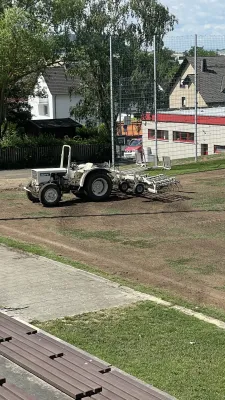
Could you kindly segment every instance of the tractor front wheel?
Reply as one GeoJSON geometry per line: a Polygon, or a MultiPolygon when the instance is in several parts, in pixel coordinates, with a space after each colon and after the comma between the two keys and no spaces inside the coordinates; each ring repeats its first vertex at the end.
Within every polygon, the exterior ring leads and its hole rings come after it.
{"type": "Polygon", "coordinates": [[[39,202],[39,198],[33,195],[32,192],[31,192],[27,190],[26,191],[26,195],[29,200],[34,203],[38,203],[39,202]]]}
{"type": "Polygon", "coordinates": [[[58,205],[61,199],[61,192],[59,187],[55,184],[46,184],[40,189],[39,196],[40,202],[46,207],[53,207],[58,205]]]}
{"type": "MultiPolygon", "coordinates": [[[[38,196],[36,196],[31,192],[33,191],[30,191],[26,190],[26,195],[29,200],[34,203],[38,203],[39,201],[39,200],[38,196]]],[[[31,189],[32,187],[32,183],[30,180],[27,186],[27,189],[31,189]]]]}

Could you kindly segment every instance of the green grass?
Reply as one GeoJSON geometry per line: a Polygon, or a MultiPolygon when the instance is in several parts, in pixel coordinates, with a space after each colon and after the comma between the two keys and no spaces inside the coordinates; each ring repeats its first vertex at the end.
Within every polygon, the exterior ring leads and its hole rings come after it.
{"type": "Polygon", "coordinates": [[[65,234],[71,237],[83,240],[84,239],[101,239],[106,240],[112,242],[119,241],[119,237],[120,233],[119,231],[109,231],[105,230],[93,231],[88,231],[80,229],[74,229],[64,228],[59,231],[63,234],[65,234]]]}
{"type": "Polygon", "coordinates": [[[220,400],[225,398],[225,381],[224,377],[225,363],[225,332],[211,325],[173,310],[147,302],[143,302],[128,308],[116,309],[103,312],[91,313],[80,316],[70,317],[59,320],[42,323],[35,322],[38,326],[68,342],[85,350],[139,378],[173,395],[180,400],[220,400]]]}
{"type": "Polygon", "coordinates": [[[225,210],[225,197],[224,195],[220,197],[213,197],[209,195],[208,197],[204,197],[200,195],[199,195],[198,199],[192,201],[192,205],[194,208],[198,208],[202,210],[209,211],[221,211],[225,210]]]}
{"type": "Polygon", "coordinates": [[[54,211],[48,210],[44,210],[42,211],[37,211],[33,213],[29,212],[30,213],[23,213],[22,216],[24,217],[28,217],[32,218],[37,217],[42,217],[49,216],[54,213],[52,212],[54,211]]]}
{"type": "Polygon", "coordinates": [[[209,159],[206,161],[190,162],[182,164],[176,165],[172,165],[172,169],[170,170],[164,170],[160,171],[160,169],[156,170],[154,170],[147,172],[151,175],[155,175],[157,173],[162,173],[166,175],[178,175],[194,173],[201,172],[217,170],[225,168],[225,158],[221,158],[223,159],[209,159]]]}
{"type": "Polygon", "coordinates": [[[120,245],[129,246],[140,248],[149,248],[153,246],[153,244],[149,241],[143,239],[139,240],[133,239],[128,239],[124,237],[120,231],[109,231],[105,230],[93,231],[87,231],[80,229],[76,229],[62,228],[59,230],[60,234],[66,235],[71,237],[74,238],[82,240],[97,239],[105,240],[112,243],[119,243],[120,245]]]}
{"type": "Polygon", "coordinates": [[[221,286],[214,287],[214,289],[215,289],[223,291],[225,291],[225,285],[221,286]]]}
{"type": "Polygon", "coordinates": [[[185,307],[192,309],[196,311],[204,313],[214,318],[217,318],[225,322],[225,312],[223,309],[219,309],[215,307],[206,306],[202,305],[200,306],[197,304],[172,294],[167,290],[158,288],[143,284],[137,283],[129,279],[122,278],[115,275],[111,275],[97,267],[95,268],[83,263],[78,262],[66,257],[59,255],[55,252],[48,249],[47,247],[38,245],[32,243],[28,243],[9,238],[9,237],[0,236],[0,243],[9,247],[17,250],[24,251],[31,254],[41,256],[66,264],[71,266],[103,277],[108,279],[121,285],[127,286],[131,288],[140,292],[145,293],[156,296],[165,300],[171,302],[172,305],[178,304],[185,307]]]}
{"type": "Polygon", "coordinates": [[[180,274],[184,274],[188,272],[193,272],[197,274],[208,275],[212,274],[216,272],[216,266],[211,264],[201,265],[193,258],[180,258],[176,259],[170,259],[166,260],[169,266],[176,271],[176,272],[180,274]]]}
{"type": "Polygon", "coordinates": [[[195,179],[195,182],[202,184],[200,185],[205,185],[211,187],[218,187],[225,188],[225,179],[217,178],[213,177],[215,178],[211,179],[213,178],[209,179],[210,178],[204,179],[206,178],[200,179],[195,179]]]}
{"type": "Polygon", "coordinates": [[[108,208],[102,211],[103,214],[112,215],[116,215],[122,213],[122,211],[118,209],[114,208],[110,208],[112,207],[108,208]]]}
{"type": "Polygon", "coordinates": [[[26,195],[25,192],[17,190],[12,191],[10,190],[6,191],[0,192],[0,199],[5,200],[18,200],[18,198],[22,199],[25,198],[26,195]]]}
{"type": "Polygon", "coordinates": [[[174,259],[170,259],[166,260],[170,267],[174,269],[179,273],[183,273],[193,268],[191,265],[194,260],[195,259],[189,258],[185,258],[181,257],[183,258],[174,259]]]}

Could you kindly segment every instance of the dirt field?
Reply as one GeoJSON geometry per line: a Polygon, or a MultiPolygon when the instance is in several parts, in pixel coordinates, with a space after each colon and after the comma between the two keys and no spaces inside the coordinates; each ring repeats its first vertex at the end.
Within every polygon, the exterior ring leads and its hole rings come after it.
{"type": "Polygon", "coordinates": [[[183,188],[181,192],[158,195],[148,195],[144,197],[136,198],[129,195],[113,195],[109,202],[101,203],[84,202],[69,196],[58,208],[50,209],[43,208],[40,204],[33,204],[27,200],[24,192],[17,190],[0,190],[1,205],[0,214],[0,235],[7,236],[32,243],[45,245],[57,253],[88,264],[110,273],[159,288],[166,289],[173,293],[201,304],[218,306],[225,309],[225,172],[222,170],[190,175],[184,175],[180,177],[183,188]]]}

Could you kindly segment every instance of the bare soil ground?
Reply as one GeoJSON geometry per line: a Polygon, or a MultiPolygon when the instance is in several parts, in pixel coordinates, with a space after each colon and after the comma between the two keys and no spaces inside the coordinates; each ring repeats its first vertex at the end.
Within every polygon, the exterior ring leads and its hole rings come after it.
{"type": "MultiPolygon", "coordinates": [[[[23,191],[13,189],[16,183],[7,181],[7,190],[2,190],[3,182],[1,182],[0,199],[1,203],[0,216],[0,235],[10,237],[32,243],[44,245],[53,250],[59,255],[63,255],[116,275],[141,283],[168,290],[172,293],[200,304],[217,306],[225,309],[225,174],[223,170],[180,176],[183,191],[139,197],[114,193],[109,202],[99,203],[84,202],[68,196],[59,208],[49,209],[28,201],[23,191]]],[[[18,187],[22,182],[17,181],[18,187]]]]}

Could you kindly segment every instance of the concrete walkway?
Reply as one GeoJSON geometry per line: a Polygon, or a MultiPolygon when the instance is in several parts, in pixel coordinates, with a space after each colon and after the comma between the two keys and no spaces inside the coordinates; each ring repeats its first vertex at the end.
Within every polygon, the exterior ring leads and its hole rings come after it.
{"type": "Polygon", "coordinates": [[[140,301],[151,301],[155,303],[169,308],[211,324],[225,330],[225,322],[190,309],[176,305],[152,295],[141,293],[133,290],[127,287],[123,287],[113,282],[95,275],[49,259],[10,249],[0,244],[0,311],[5,311],[8,315],[23,319],[24,321],[29,322],[36,319],[42,321],[59,318],[116,307],[128,305],[140,301]]]}
{"type": "Polygon", "coordinates": [[[0,310],[7,311],[8,315],[19,317],[28,322],[35,319],[42,321],[109,308],[126,305],[139,301],[149,299],[149,296],[118,285],[105,279],[70,266],[41,257],[9,249],[4,246],[0,246],[0,310]]]}

